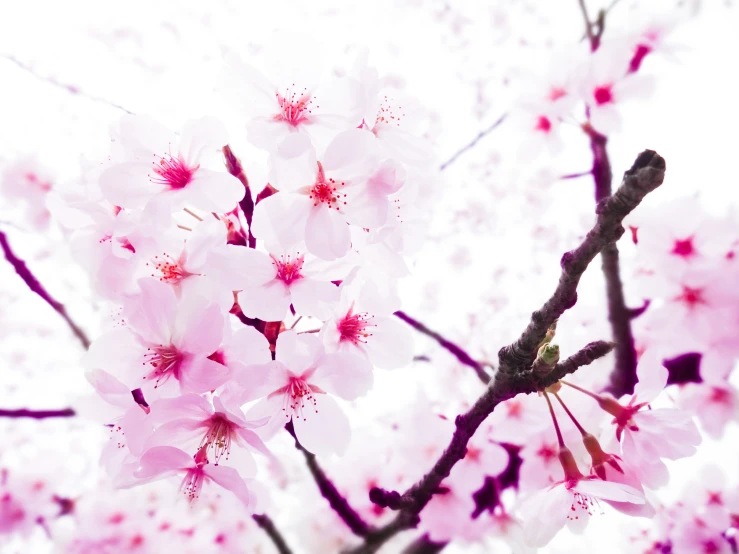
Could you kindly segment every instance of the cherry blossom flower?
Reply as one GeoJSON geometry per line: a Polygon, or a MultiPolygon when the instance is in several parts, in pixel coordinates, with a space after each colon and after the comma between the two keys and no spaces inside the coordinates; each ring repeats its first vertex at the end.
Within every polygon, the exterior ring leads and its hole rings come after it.
{"type": "Polygon", "coordinates": [[[239,305],[246,316],[268,321],[280,321],[285,318],[291,304],[299,315],[327,319],[331,314],[331,305],[339,299],[339,289],[330,281],[339,280],[344,276],[345,270],[340,267],[331,267],[307,253],[296,250],[282,251],[273,250],[268,254],[252,249],[233,246],[227,249],[224,254],[211,254],[210,263],[217,266],[216,270],[224,281],[228,282],[234,290],[239,290],[239,305]]]}
{"type": "Polygon", "coordinates": [[[651,409],[651,404],[664,388],[667,380],[668,372],[660,362],[655,349],[642,354],[637,369],[638,382],[632,397],[624,397],[618,402],[611,397],[602,397],[599,403],[602,408],[615,417],[604,433],[604,443],[608,451],[613,451],[620,445],[621,457],[632,466],[640,482],[651,488],[657,488],[665,484],[668,478],[667,469],[661,458],[678,459],[692,455],[701,440],[700,435],[690,413],[672,408],[661,408],[651,409]]]}
{"type": "Polygon", "coordinates": [[[392,298],[383,297],[374,281],[354,280],[352,283],[346,282],[341,286],[341,301],[338,305],[333,316],[322,329],[321,336],[328,352],[352,352],[369,359],[372,364],[379,368],[392,369],[402,367],[410,363],[413,353],[413,338],[408,327],[392,315],[399,307],[392,298]]]}
{"type": "Polygon", "coordinates": [[[266,423],[266,419],[258,421],[247,421],[239,407],[225,405],[220,397],[213,395],[212,404],[202,396],[194,394],[188,394],[171,399],[164,399],[152,404],[152,423],[158,428],[146,441],[147,447],[164,445],[175,446],[191,451],[197,452],[204,448],[204,455],[209,455],[215,465],[219,465],[221,461],[230,462],[244,472],[250,475],[256,472],[256,467],[249,450],[255,450],[266,455],[270,455],[269,451],[254,430],[266,423]],[[232,446],[239,448],[232,451],[232,446]]]}
{"type": "Polygon", "coordinates": [[[569,449],[561,448],[559,455],[565,474],[564,479],[543,490],[538,491],[522,502],[521,510],[524,520],[523,524],[525,541],[531,546],[540,547],[546,545],[565,524],[573,531],[580,532],[586,527],[590,517],[602,510],[598,501],[640,504],[645,502],[643,494],[631,487],[617,482],[604,481],[592,476],[583,478],[569,449]]]}
{"type": "Polygon", "coordinates": [[[272,160],[270,182],[281,191],[258,203],[255,210],[252,229],[255,236],[264,240],[269,244],[278,244],[285,249],[304,241],[309,252],[323,259],[332,260],[344,256],[350,248],[350,224],[367,229],[379,228],[387,221],[390,208],[389,195],[397,191],[403,183],[403,169],[391,160],[377,162],[373,157],[374,145],[372,134],[357,128],[337,135],[328,147],[322,163],[316,162],[316,154],[306,137],[294,135],[284,140],[272,160]]]}
{"type": "Polygon", "coordinates": [[[214,483],[234,494],[251,513],[256,509],[256,496],[250,491],[244,478],[233,468],[220,465],[210,465],[207,458],[207,446],[202,447],[194,457],[179,449],[169,446],[155,446],[146,451],[141,458],[139,467],[136,471],[136,476],[140,479],[148,481],[169,477],[175,475],[183,475],[180,490],[190,502],[196,501],[200,496],[202,488],[205,483],[214,483]]]}
{"type": "Polygon", "coordinates": [[[245,63],[236,55],[228,55],[220,80],[219,90],[230,103],[246,115],[246,125],[248,140],[258,147],[272,152],[291,134],[302,134],[316,145],[325,145],[340,131],[357,126],[359,122],[358,103],[360,85],[356,80],[349,78],[332,78],[321,81],[320,71],[305,71],[316,66],[314,62],[316,55],[310,46],[304,44],[299,52],[294,51],[288,59],[281,58],[278,63],[268,64],[274,74],[272,82],[255,68],[245,63]]]}
{"type": "Polygon", "coordinates": [[[46,229],[50,221],[50,213],[46,206],[46,198],[53,186],[53,179],[48,169],[44,167],[34,158],[29,156],[14,161],[6,166],[0,178],[0,190],[5,197],[21,202],[24,213],[24,220],[32,227],[38,229],[46,229]]]}
{"type": "Polygon", "coordinates": [[[202,210],[221,213],[231,211],[244,195],[244,188],[238,179],[226,172],[209,169],[209,165],[217,166],[220,150],[227,142],[226,132],[222,124],[210,117],[186,123],[179,137],[155,121],[143,116],[125,116],[121,121],[117,138],[123,151],[123,162],[114,164],[101,174],[100,179],[101,189],[106,198],[115,205],[127,208],[144,208],[150,201],[161,202],[173,210],[180,209],[188,205],[202,210]]]}
{"type": "Polygon", "coordinates": [[[629,61],[620,48],[604,44],[596,53],[592,54],[587,68],[579,78],[579,91],[589,110],[589,120],[596,131],[605,134],[618,130],[621,125],[621,119],[619,113],[620,106],[631,99],[640,98],[650,95],[653,87],[653,80],[647,76],[627,74],[629,61]]]}
{"type": "Polygon", "coordinates": [[[292,331],[285,331],[278,336],[275,361],[263,365],[251,366],[236,374],[233,379],[243,388],[241,402],[262,399],[247,411],[247,417],[253,419],[269,416],[270,420],[262,433],[262,437],[268,437],[289,421],[293,422],[296,435],[305,448],[318,455],[344,452],[350,440],[349,420],[332,396],[336,395],[346,400],[352,400],[367,392],[372,383],[371,366],[352,354],[342,353],[326,354],[318,338],[311,335],[299,335],[292,331]]]}
{"type": "Polygon", "coordinates": [[[130,390],[143,389],[145,393],[171,396],[178,390],[202,393],[213,390],[225,382],[229,374],[229,368],[208,358],[220,347],[223,335],[224,319],[218,306],[193,295],[178,302],[171,288],[158,280],[149,278],[138,281],[142,293],[125,301],[123,314],[127,325],[110,331],[94,341],[85,358],[85,366],[89,369],[103,369],[120,379],[130,390]]]}
{"type": "Polygon", "coordinates": [[[695,414],[700,424],[702,430],[715,439],[720,439],[723,435],[727,425],[731,422],[739,421],[739,394],[734,386],[727,382],[705,382],[698,385],[689,382],[681,391],[676,404],[682,409],[695,414]]]}

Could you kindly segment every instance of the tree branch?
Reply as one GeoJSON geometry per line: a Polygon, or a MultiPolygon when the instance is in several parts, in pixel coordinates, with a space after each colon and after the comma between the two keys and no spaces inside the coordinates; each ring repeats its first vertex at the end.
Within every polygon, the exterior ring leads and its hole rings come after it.
{"type": "MultiPolygon", "coordinates": [[[[449,444],[429,472],[388,506],[399,510],[396,517],[388,524],[367,535],[363,544],[352,550],[350,554],[370,554],[376,552],[387,540],[400,531],[417,526],[419,514],[437,491],[456,463],[466,455],[467,444],[478,428],[498,404],[519,394],[540,391],[553,384],[566,375],[608,353],[614,345],[603,341],[591,343],[578,353],[555,366],[548,374],[540,375],[531,370],[531,366],[536,357],[537,347],[551,324],[576,303],[577,297],[576,289],[582,274],[598,253],[621,236],[624,231],[622,224],[624,217],[634,209],[648,193],[654,190],[664,181],[665,160],[651,150],[639,155],[631,169],[625,173],[623,183],[616,194],[601,201],[596,208],[597,219],[595,225],[576,249],[565,254],[561,261],[562,272],[555,291],[539,310],[532,313],[531,320],[519,339],[499,351],[499,369],[485,392],[466,413],[458,415],[455,420],[456,427],[449,444]]],[[[383,497],[394,497],[394,493],[380,490],[383,497]]]]}
{"type": "Polygon", "coordinates": [[[322,495],[329,503],[331,507],[355,535],[365,537],[375,529],[366,523],[360,515],[354,510],[346,499],[338,490],[319,465],[314,454],[305,449],[300,443],[297,438],[291,421],[284,427],[295,440],[295,447],[302,452],[304,456],[309,469],[322,495]]]}
{"type": "Polygon", "coordinates": [[[15,418],[26,418],[41,419],[63,417],[74,417],[77,413],[71,408],[64,408],[66,409],[54,410],[40,410],[18,409],[12,410],[0,409],[0,417],[15,418]]]}
{"type": "Polygon", "coordinates": [[[482,382],[486,384],[490,381],[490,377],[484,369],[483,365],[475,360],[463,349],[457,345],[446,339],[438,333],[432,330],[417,320],[408,315],[402,311],[398,311],[393,314],[421,333],[433,338],[437,343],[457,358],[459,362],[472,368],[482,382]]]}
{"type": "Polygon", "coordinates": [[[258,525],[270,538],[276,547],[279,554],[292,554],[292,550],[291,550],[282,536],[275,526],[272,520],[265,514],[255,514],[251,517],[258,525]]]}
{"type": "Polygon", "coordinates": [[[90,347],[90,341],[83,330],[75,323],[67,313],[66,308],[52,297],[28,268],[25,262],[14,254],[4,232],[0,231],[0,245],[8,262],[13,266],[16,272],[31,290],[39,296],[57,312],[65,321],[75,335],[86,349],[90,347]]]}
{"type": "Polygon", "coordinates": [[[506,118],[508,114],[504,113],[492,124],[487,128],[479,132],[477,136],[469,143],[456,152],[455,154],[440,166],[439,170],[443,171],[458,159],[463,154],[474,147],[479,141],[489,134],[501,124],[506,118]]]}
{"type": "MultiPolygon", "coordinates": [[[[637,359],[634,340],[630,322],[633,318],[632,311],[626,306],[623,285],[620,275],[619,251],[616,243],[612,243],[601,251],[602,268],[606,284],[608,310],[613,339],[616,343],[615,366],[610,378],[610,382],[607,390],[617,397],[632,392],[637,381],[636,374],[637,359]]],[[[588,123],[582,127],[590,139],[591,150],[593,154],[593,166],[591,171],[595,184],[595,199],[597,203],[610,196],[612,191],[612,172],[607,149],[607,137],[593,129],[588,123]]]]}

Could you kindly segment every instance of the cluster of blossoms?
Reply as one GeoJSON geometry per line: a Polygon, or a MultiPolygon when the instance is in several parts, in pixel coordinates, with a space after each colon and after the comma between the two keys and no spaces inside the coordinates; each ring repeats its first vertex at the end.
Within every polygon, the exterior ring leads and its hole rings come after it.
{"type": "Polygon", "coordinates": [[[145,116],[125,116],[113,133],[110,160],[86,172],[83,188],[52,195],[48,204],[60,222],[74,230],[70,240],[73,253],[89,273],[98,294],[115,305],[110,329],[93,342],[84,360],[87,378],[109,408],[101,413],[112,435],[102,458],[117,487],[129,487],[178,474],[182,493],[192,501],[211,485],[230,491],[252,512],[257,508],[255,453],[268,462],[272,456],[266,443],[290,421],[301,444],[316,455],[345,452],[352,429],[340,403],[358,398],[372,388],[374,368],[393,369],[409,364],[413,352],[410,330],[392,314],[400,308],[396,280],[408,272],[403,256],[411,252],[422,223],[418,183],[426,181],[431,152],[424,140],[408,131],[403,109],[383,87],[375,71],[359,61],[346,76],[325,83],[283,81],[271,82],[254,68],[233,57],[224,71],[224,89],[252,112],[245,121],[248,141],[268,152],[269,183],[253,194],[239,160],[229,147],[225,127],[211,116],[189,122],[176,134],[145,116]]]}
{"type": "MultiPolygon", "coordinates": [[[[96,412],[111,434],[101,459],[115,488],[131,488],[176,476],[181,494],[220,523],[216,533],[202,533],[189,506],[162,510],[161,493],[130,497],[128,505],[74,502],[84,531],[64,541],[66,552],[158,550],[175,545],[183,551],[240,551],[257,543],[248,513],[262,512],[270,499],[262,469],[283,469],[270,444],[286,425],[307,453],[317,455],[351,505],[371,525],[381,526],[394,518],[393,499],[383,488],[408,490],[442,454],[462,406],[437,403],[420,394],[407,411],[380,419],[355,442],[344,406],[372,389],[376,371],[407,367],[414,353],[411,331],[394,314],[401,308],[397,281],[410,272],[405,262],[423,237],[422,205],[435,178],[429,145],[415,130],[408,105],[383,86],[375,71],[361,61],[340,77],[318,80],[297,69],[273,80],[232,56],[222,74],[222,91],[242,112],[247,141],[267,154],[266,181],[255,186],[229,144],[226,128],[211,116],[190,122],[175,134],[146,116],[125,116],[114,130],[109,160],[85,169],[82,186],[51,193],[46,204],[59,223],[69,230],[72,253],[88,273],[97,295],[112,306],[108,330],[93,341],[84,359],[87,379],[104,402],[96,412]]],[[[580,372],[535,394],[502,402],[466,446],[466,450],[419,515],[418,529],[433,543],[503,540],[516,552],[530,552],[549,543],[564,526],[577,533],[608,506],[626,515],[658,522],[651,532],[631,537],[643,552],[731,552],[739,504],[729,485],[709,479],[690,490],[690,499],[665,508],[656,495],[669,481],[668,463],[694,455],[702,437],[693,416],[708,435],[720,438],[728,422],[739,418],[739,394],[730,380],[738,355],[739,296],[734,289],[739,231],[731,218],[711,219],[686,198],[653,212],[638,210],[627,223],[638,259],[634,284],[645,306],[634,315],[636,386],[631,394],[613,396],[580,372]]],[[[510,115],[534,138],[524,145],[528,156],[543,144],[555,153],[562,149],[561,128],[576,119],[593,146],[596,186],[608,136],[620,126],[619,104],[650,89],[640,67],[649,54],[662,49],[668,24],[638,34],[601,42],[571,64],[573,71],[536,84],[510,115]]],[[[28,531],[70,509],[70,501],[22,479],[17,484],[0,472],[0,533],[28,531]]],[[[354,536],[333,518],[311,513],[312,552],[349,546],[354,536]]],[[[4,182],[19,184],[32,207],[49,191],[48,180],[21,163],[4,182]]],[[[551,326],[531,370],[545,376],[560,360],[555,337],[568,331],[551,326]]],[[[45,210],[28,217],[43,224],[45,210]]]]}

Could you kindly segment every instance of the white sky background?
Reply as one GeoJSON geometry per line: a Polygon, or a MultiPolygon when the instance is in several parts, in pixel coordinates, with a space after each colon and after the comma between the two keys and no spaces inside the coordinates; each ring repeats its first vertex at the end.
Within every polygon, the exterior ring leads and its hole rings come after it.
{"type": "MultiPolygon", "coordinates": [[[[347,63],[356,47],[365,46],[381,75],[391,75],[430,112],[429,133],[443,162],[512,106],[521,73],[549,71],[549,48],[577,43],[584,28],[576,0],[440,2],[415,0],[277,2],[229,1],[192,2],[0,1],[0,166],[27,153],[35,155],[61,181],[73,181],[79,170],[79,157],[105,156],[108,146],[108,128],[122,113],[113,103],[134,112],[150,114],[175,128],[188,119],[212,114],[227,118],[234,150],[243,158],[250,181],[258,187],[265,179],[264,156],[247,146],[239,122],[230,118],[212,90],[223,54],[231,50],[258,61],[275,30],[296,30],[319,39],[334,62],[347,63]],[[76,95],[50,81],[78,88],[76,95]],[[23,70],[11,57],[32,70],[23,70]]],[[[485,359],[519,334],[531,310],[539,306],[555,285],[561,256],[592,223],[592,179],[556,180],[554,176],[587,170],[592,162],[586,138],[574,128],[565,137],[568,145],[559,157],[519,158],[521,131],[504,124],[444,172],[440,184],[429,185],[434,202],[429,242],[414,260],[414,275],[403,284],[407,311],[485,359]]],[[[641,150],[652,147],[667,159],[667,183],[645,202],[655,206],[670,198],[699,191],[705,208],[719,213],[738,204],[735,167],[738,122],[736,61],[739,18],[729,2],[695,0],[682,10],[690,15],[669,38],[673,58],[650,56],[641,70],[656,77],[657,88],[651,99],[633,102],[623,110],[624,130],[612,136],[609,149],[616,182],[641,150]]],[[[77,363],[81,351],[56,314],[26,289],[8,266],[0,264],[0,407],[64,408],[89,391],[77,363]]],[[[91,298],[84,273],[72,265],[58,229],[37,237],[16,218],[17,212],[0,197],[0,221],[16,223],[8,230],[18,254],[26,258],[53,295],[68,305],[74,318],[94,336],[108,313],[91,298]]],[[[433,362],[380,378],[374,391],[357,406],[356,418],[397,410],[413,400],[419,382],[433,399],[444,400],[443,389],[451,382],[462,391],[457,401],[474,400],[480,385],[436,349],[419,338],[418,353],[431,355],[433,362]],[[429,384],[428,372],[453,374],[454,379],[429,384]]],[[[0,432],[11,438],[0,451],[6,461],[36,460],[45,449],[72,454],[62,462],[72,471],[93,467],[100,441],[70,430],[81,423],[0,422],[0,432]]],[[[590,340],[609,337],[606,318],[602,310],[603,284],[596,263],[584,278],[578,305],[559,342],[566,353],[590,340]]],[[[623,2],[608,15],[606,33],[636,31],[652,13],[674,14],[677,1],[623,2]]],[[[616,519],[595,518],[586,536],[577,543],[577,551],[622,552],[624,544],[591,542],[617,532],[616,519]]],[[[707,444],[699,458],[716,460],[732,473],[739,467],[736,455],[726,456],[725,446],[707,444]]],[[[571,539],[564,532],[547,551],[571,552],[571,539]]],[[[676,476],[689,475],[696,465],[676,464],[676,476]]],[[[301,45],[289,42],[281,44],[287,57],[301,45]]],[[[477,551],[450,546],[449,553],[477,551]]],[[[735,427],[726,440],[739,438],[735,427]]],[[[591,15],[601,6],[590,1],[591,15]]]]}

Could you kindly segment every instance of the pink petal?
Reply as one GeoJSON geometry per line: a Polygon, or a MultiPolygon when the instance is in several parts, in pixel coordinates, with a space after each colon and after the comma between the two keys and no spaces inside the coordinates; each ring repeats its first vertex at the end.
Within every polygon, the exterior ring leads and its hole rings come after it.
{"type": "Polygon", "coordinates": [[[146,278],[138,281],[141,294],[125,301],[123,315],[128,324],[150,343],[169,345],[174,325],[178,301],[171,287],[155,278],[146,278]]]}
{"type": "Polygon", "coordinates": [[[299,335],[293,331],[286,331],[279,334],[276,345],[276,360],[282,364],[294,374],[299,375],[305,370],[313,366],[316,361],[323,353],[323,346],[318,338],[310,334],[299,335]]]}
{"type": "Polygon", "coordinates": [[[293,423],[296,435],[301,444],[309,451],[319,456],[335,453],[341,455],[345,452],[350,442],[351,432],[348,418],[333,398],[325,394],[317,394],[315,397],[317,402],[316,407],[305,408],[304,418],[293,417],[293,423]]]}
{"type": "Polygon", "coordinates": [[[573,490],[585,495],[590,496],[604,500],[608,500],[620,502],[627,502],[635,504],[645,504],[644,495],[632,487],[619,483],[604,481],[597,479],[591,480],[580,480],[573,490]]]}
{"type": "Polygon", "coordinates": [[[252,512],[256,509],[256,500],[254,496],[247,487],[246,483],[239,473],[234,468],[218,465],[206,465],[204,468],[205,475],[211,480],[232,493],[252,512]]]}
{"type": "Polygon", "coordinates": [[[372,367],[366,358],[356,354],[347,352],[337,352],[323,357],[319,363],[319,367],[310,382],[347,400],[352,400],[366,393],[371,388],[373,381],[372,367]]]}
{"type": "Polygon", "coordinates": [[[372,336],[368,338],[366,348],[371,361],[375,366],[385,369],[394,369],[407,366],[411,362],[413,355],[413,337],[408,326],[395,318],[374,318],[375,326],[371,328],[372,336]]]}
{"type": "Polygon", "coordinates": [[[136,477],[144,479],[148,479],[165,476],[167,474],[172,474],[195,466],[193,458],[185,452],[177,448],[169,446],[156,446],[146,451],[141,458],[139,463],[139,467],[135,472],[136,477]]]}
{"type": "Polygon", "coordinates": [[[265,241],[270,249],[288,249],[301,242],[305,239],[306,229],[306,223],[314,203],[305,195],[278,192],[258,203],[255,208],[252,224],[252,231],[255,237],[265,241]]]}
{"type": "Polygon", "coordinates": [[[211,117],[204,117],[186,123],[181,132],[179,146],[179,152],[192,167],[205,159],[221,154],[221,148],[228,143],[228,135],[225,127],[218,119],[211,117]]]}
{"type": "Polygon", "coordinates": [[[300,133],[291,133],[280,144],[270,163],[270,183],[279,190],[285,192],[293,192],[305,187],[309,187],[315,182],[318,169],[315,152],[308,137],[300,133]]]}
{"type": "Polygon", "coordinates": [[[224,318],[220,308],[217,304],[206,304],[205,299],[194,297],[182,298],[178,308],[176,330],[172,338],[172,342],[180,351],[194,354],[211,355],[219,348],[223,336],[224,318]]]}
{"type": "Polygon", "coordinates": [[[320,281],[308,278],[303,278],[291,284],[290,291],[293,305],[297,313],[304,316],[313,317],[323,320],[329,319],[332,313],[331,306],[339,300],[339,290],[337,286],[328,281],[320,281]]]}
{"type": "Polygon", "coordinates": [[[239,294],[239,304],[244,314],[249,317],[256,318],[266,321],[280,321],[285,318],[291,301],[290,290],[283,282],[275,279],[263,285],[245,287],[239,294]]]}
{"type": "Polygon", "coordinates": [[[248,366],[235,372],[232,380],[243,392],[237,397],[240,404],[246,403],[256,399],[264,397],[287,384],[289,378],[288,373],[284,367],[280,362],[271,361],[265,364],[248,366]]]}
{"type": "Polygon", "coordinates": [[[190,356],[183,361],[179,380],[181,388],[183,392],[205,393],[216,389],[228,380],[230,373],[229,369],[225,366],[204,357],[200,357],[190,356]]]}
{"type": "Polygon", "coordinates": [[[349,250],[351,243],[350,230],[343,215],[327,207],[321,205],[311,209],[306,222],[305,233],[305,240],[308,251],[320,258],[330,261],[344,256],[349,250]]]}
{"type": "Polygon", "coordinates": [[[225,172],[218,172],[206,169],[200,167],[193,175],[192,181],[185,188],[188,194],[188,201],[192,206],[205,211],[220,213],[225,213],[234,209],[246,193],[242,183],[235,177],[225,172]]]}
{"type": "Polygon", "coordinates": [[[228,364],[231,359],[237,360],[239,364],[246,366],[269,363],[272,360],[269,343],[264,335],[252,327],[243,327],[234,333],[225,346],[225,353],[228,364]]]}
{"type": "Polygon", "coordinates": [[[144,208],[150,199],[164,188],[151,182],[149,175],[152,169],[151,162],[138,162],[132,161],[112,166],[100,175],[100,187],[105,197],[111,204],[127,208],[138,209],[144,208]]]}

